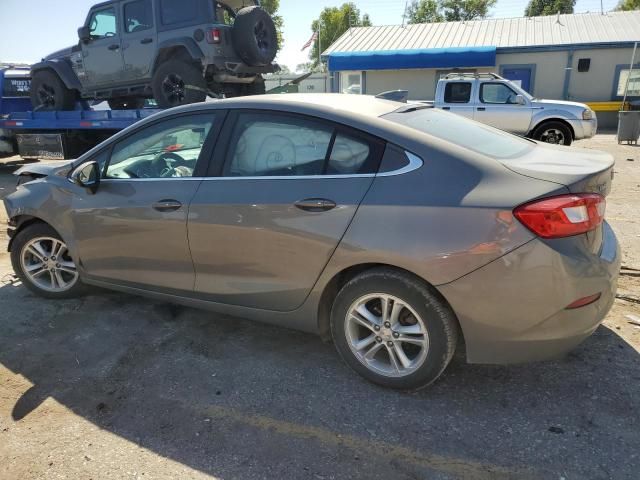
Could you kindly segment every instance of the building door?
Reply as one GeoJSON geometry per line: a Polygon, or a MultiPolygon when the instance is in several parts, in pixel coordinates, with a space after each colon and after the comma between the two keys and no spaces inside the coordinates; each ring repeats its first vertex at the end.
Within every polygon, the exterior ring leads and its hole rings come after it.
{"type": "Polygon", "coordinates": [[[507,79],[515,83],[523,89],[529,93],[532,93],[531,89],[532,85],[531,86],[532,68],[529,66],[517,66],[515,67],[507,67],[503,68],[502,72],[502,76],[507,79]]]}

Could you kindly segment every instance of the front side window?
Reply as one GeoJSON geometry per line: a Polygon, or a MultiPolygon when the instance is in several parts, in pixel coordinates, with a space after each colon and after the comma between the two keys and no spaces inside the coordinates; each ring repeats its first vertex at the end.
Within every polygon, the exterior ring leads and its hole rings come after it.
{"type": "Polygon", "coordinates": [[[375,144],[356,134],[352,135],[339,131],[332,125],[311,119],[295,116],[259,113],[240,113],[231,140],[224,172],[225,176],[242,177],[281,176],[338,175],[373,173],[377,170],[379,160],[375,144]]]}
{"type": "Polygon", "coordinates": [[[482,103],[499,104],[515,104],[517,103],[516,99],[517,95],[513,90],[504,84],[500,83],[482,83],[480,90],[480,99],[482,103]]]}
{"type": "Polygon", "coordinates": [[[444,101],[446,103],[469,103],[471,97],[472,83],[468,82],[451,82],[446,84],[445,88],[444,101]]]}
{"type": "Polygon", "coordinates": [[[625,93],[625,88],[627,84],[627,80],[629,80],[628,85],[627,93],[627,97],[635,97],[640,96],[640,70],[636,67],[633,71],[629,79],[629,70],[628,68],[620,70],[616,92],[616,96],[623,97],[625,93]]]}
{"type": "Polygon", "coordinates": [[[94,12],[91,17],[89,24],[90,35],[92,39],[98,39],[116,36],[117,32],[116,15],[115,8],[111,7],[106,9],[94,12]]]}
{"type": "Polygon", "coordinates": [[[164,25],[169,25],[178,24],[195,20],[198,16],[198,12],[199,0],[182,0],[178,1],[174,0],[161,0],[160,2],[162,23],[164,25]]]}
{"type": "Polygon", "coordinates": [[[151,0],[138,0],[124,5],[125,28],[127,33],[132,33],[149,29],[153,27],[153,14],[151,0]]]}
{"type": "Polygon", "coordinates": [[[199,157],[206,139],[214,121],[214,114],[202,114],[182,116],[163,121],[142,129],[129,137],[117,143],[113,149],[104,177],[112,179],[167,178],[192,177],[199,157]]]}

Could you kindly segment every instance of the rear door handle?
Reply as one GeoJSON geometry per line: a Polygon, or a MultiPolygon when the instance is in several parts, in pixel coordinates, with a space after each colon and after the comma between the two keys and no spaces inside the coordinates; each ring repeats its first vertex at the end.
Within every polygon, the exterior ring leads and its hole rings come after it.
{"type": "Polygon", "coordinates": [[[484,107],[479,107],[478,106],[477,111],[484,111],[487,109],[484,107]]]}
{"type": "Polygon", "coordinates": [[[319,198],[310,198],[295,202],[295,206],[299,209],[306,211],[313,212],[321,212],[330,210],[336,207],[336,203],[331,200],[319,198]]]}
{"type": "Polygon", "coordinates": [[[145,38],[140,41],[141,44],[149,44],[153,42],[153,39],[151,38],[145,38]]]}
{"type": "Polygon", "coordinates": [[[108,49],[112,51],[118,50],[120,47],[120,45],[118,44],[113,44],[109,46],[108,49]]]}
{"type": "Polygon", "coordinates": [[[165,199],[157,202],[153,204],[153,209],[162,212],[169,212],[179,210],[182,206],[181,202],[175,200],[169,199],[165,199]]]}

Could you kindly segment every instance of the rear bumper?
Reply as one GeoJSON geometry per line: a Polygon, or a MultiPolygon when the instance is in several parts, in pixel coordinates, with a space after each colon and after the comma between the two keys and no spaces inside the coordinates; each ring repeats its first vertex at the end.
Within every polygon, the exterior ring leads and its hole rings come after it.
{"type": "Polygon", "coordinates": [[[574,135],[576,140],[590,138],[596,135],[597,131],[597,119],[594,113],[594,117],[590,120],[568,120],[574,131],[574,135]]]}
{"type": "Polygon", "coordinates": [[[606,316],[614,301],[620,264],[619,244],[611,228],[605,223],[603,227],[603,240],[601,250],[595,255],[586,249],[576,248],[576,239],[555,240],[553,246],[539,239],[535,239],[492,263],[454,282],[439,287],[440,292],[445,296],[458,316],[463,332],[467,349],[467,358],[470,363],[515,363],[551,359],[566,353],[592,334],[606,316]],[[576,300],[597,293],[602,294],[596,302],[580,308],[567,310],[567,306],[576,300]]]}

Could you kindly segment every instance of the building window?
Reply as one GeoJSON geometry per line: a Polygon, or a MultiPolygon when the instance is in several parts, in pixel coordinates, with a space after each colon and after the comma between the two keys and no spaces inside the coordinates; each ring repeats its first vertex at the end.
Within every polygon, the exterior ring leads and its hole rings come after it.
{"type": "Polygon", "coordinates": [[[578,61],[578,72],[588,72],[590,68],[590,58],[580,58],[578,61]]]}
{"type": "Polygon", "coordinates": [[[625,93],[625,88],[627,83],[627,79],[629,79],[627,94],[627,97],[640,97],[640,70],[636,66],[633,70],[630,79],[629,76],[629,67],[625,68],[621,68],[619,71],[616,87],[616,97],[623,97],[625,93]]]}
{"type": "Polygon", "coordinates": [[[361,72],[349,71],[345,71],[340,73],[341,91],[342,93],[351,94],[362,94],[362,77],[361,72]]]}

